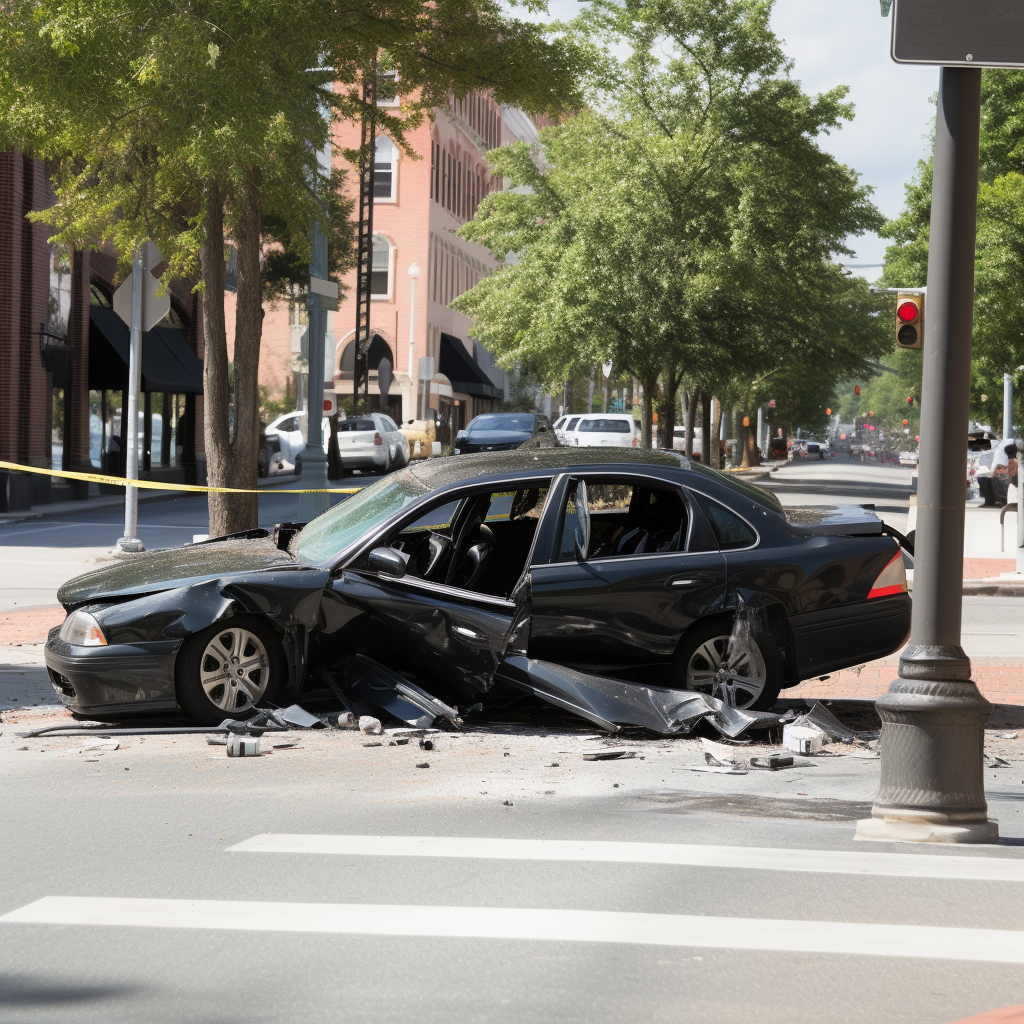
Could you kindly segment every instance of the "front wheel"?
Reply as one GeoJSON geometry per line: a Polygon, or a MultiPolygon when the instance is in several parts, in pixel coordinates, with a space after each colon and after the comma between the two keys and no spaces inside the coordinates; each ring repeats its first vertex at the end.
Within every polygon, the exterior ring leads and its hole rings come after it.
{"type": "Polygon", "coordinates": [[[722,700],[728,705],[745,710],[769,710],[778,698],[784,675],[784,663],[781,653],[773,640],[762,631],[752,626],[736,628],[728,619],[720,618],[695,627],[684,639],[675,657],[673,672],[676,685],[683,689],[698,691],[722,700]]]}
{"type": "Polygon", "coordinates": [[[275,632],[265,621],[255,617],[239,616],[216,624],[190,638],[178,659],[177,674],[177,691],[180,705],[189,716],[201,724],[215,725],[226,719],[245,719],[260,703],[273,702],[284,684],[287,669],[281,645],[275,632]]]}

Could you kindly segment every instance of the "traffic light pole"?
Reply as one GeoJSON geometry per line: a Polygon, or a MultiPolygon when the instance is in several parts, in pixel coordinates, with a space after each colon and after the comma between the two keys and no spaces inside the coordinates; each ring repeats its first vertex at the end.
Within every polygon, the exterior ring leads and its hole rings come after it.
{"type": "Polygon", "coordinates": [[[973,306],[979,147],[981,68],[943,67],[940,72],[929,249],[928,318],[925,326],[914,591],[911,643],[900,658],[899,676],[876,706],[882,721],[880,786],[869,818],[858,823],[858,839],[966,843],[997,841],[998,825],[988,819],[982,776],[984,728],[992,710],[971,679],[971,664],[961,645],[964,519],[964,467],[966,463],[973,306]]]}

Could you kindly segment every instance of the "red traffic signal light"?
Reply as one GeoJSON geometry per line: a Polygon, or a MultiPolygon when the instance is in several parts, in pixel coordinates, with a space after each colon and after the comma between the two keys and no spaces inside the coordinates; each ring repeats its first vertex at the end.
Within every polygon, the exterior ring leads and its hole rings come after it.
{"type": "Polygon", "coordinates": [[[856,385],[854,389],[854,394],[859,397],[861,393],[861,389],[860,385],[856,385]]]}
{"type": "Polygon", "coordinates": [[[907,419],[903,419],[901,424],[905,427],[909,425],[909,421],[907,419]]]}
{"type": "Polygon", "coordinates": [[[914,396],[908,396],[906,401],[908,405],[912,405],[914,402],[914,396]]]}
{"type": "Polygon", "coordinates": [[[918,349],[922,347],[924,328],[924,294],[915,294],[901,293],[897,295],[896,312],[896,348],[918,349]]]}
{"type": "Polygon", "coordinates": [[[869,411],[868,416],[871,418],[873,418],[874,413],[872,412],[874,411],[869,411]]]}

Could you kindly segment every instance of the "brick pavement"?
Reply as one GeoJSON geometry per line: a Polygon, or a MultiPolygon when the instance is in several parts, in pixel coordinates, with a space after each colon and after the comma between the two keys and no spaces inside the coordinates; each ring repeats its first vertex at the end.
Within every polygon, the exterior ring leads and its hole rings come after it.
{"type": "Polygon", "coordinates": [[[50,629],[55,625],[59,625],[64,619],[64,610],[59,606],[0,613],[0,647],[20,646],[24,644],[37,643],[45,640],[50,629]]]}
{"type": "Polygon", "coordinates": [[[1004,573],[1014,572],[1016,568],[1016,562],[1014,558],[973,558],[964,558],[963,576],[964,580],[990,579],[1004,573]]]}

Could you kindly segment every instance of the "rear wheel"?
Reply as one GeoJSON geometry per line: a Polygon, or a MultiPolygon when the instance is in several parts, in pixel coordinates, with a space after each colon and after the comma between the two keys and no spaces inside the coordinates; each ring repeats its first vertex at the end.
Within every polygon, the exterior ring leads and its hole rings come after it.
{"type": "Polygon", "coordinates": [[[703,625],[697,625],[684,639],[675,657],[673,672],[675,683],[679,688],[698,691],[722,700],[730,706],[747,710],[769,710],[778,698],[784,675],[784,663],[781,653],[773,640],[762,631],[755,628],[739,630],[726,618],[717,618],[703,625]]]}
{"type": "Polygon", "coordinates": [[[178,659],[177,688],[179,703],[189,716],[202,724],[217,725],[226,718],[241,719],[248,717],[258,705],[275,699],[285,681],[286,667],[283,652],[276,633],[266,622],[256,617],[240,616],[217,624],[190,638],[178,659]]]}

